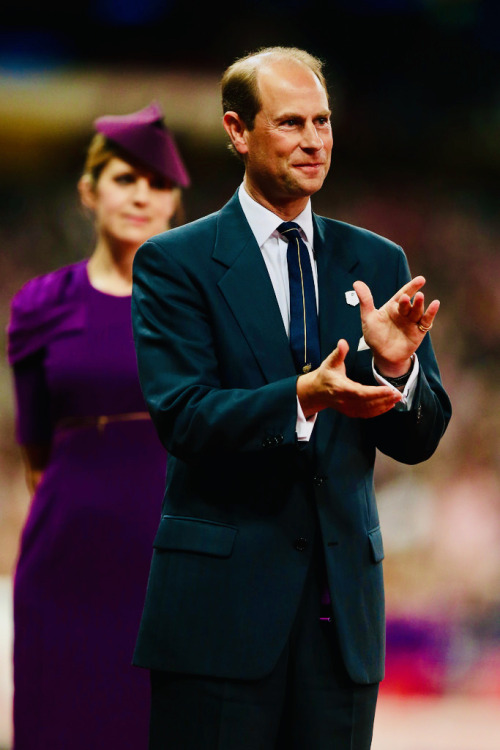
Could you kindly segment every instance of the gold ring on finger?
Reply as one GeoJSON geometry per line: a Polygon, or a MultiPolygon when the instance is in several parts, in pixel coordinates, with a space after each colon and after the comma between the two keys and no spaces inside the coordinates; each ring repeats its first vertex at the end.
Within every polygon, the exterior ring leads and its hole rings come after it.
{"type": "Polygon", "coordinates": [[[418,329],[422,332],[425,333],[429,332],[433,326],[433,325],[431,322],[430,326],[427,327],[421,324],[423,323],[419,322],[417,324],[418,329]]]}

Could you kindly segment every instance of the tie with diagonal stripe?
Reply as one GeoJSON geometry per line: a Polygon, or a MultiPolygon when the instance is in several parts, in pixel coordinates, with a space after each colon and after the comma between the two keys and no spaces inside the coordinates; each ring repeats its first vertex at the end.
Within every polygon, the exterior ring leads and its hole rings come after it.
{"type": "Polygon", "coordinates": [[[306,373],[320,365],[320,354],[318,320],[314,281],[308,249],[301,237],[298,225],[294,222],[284,222],[276,229],[288,243],[287,254],[290,295],[290,345],[297,373],[306,373]]]}

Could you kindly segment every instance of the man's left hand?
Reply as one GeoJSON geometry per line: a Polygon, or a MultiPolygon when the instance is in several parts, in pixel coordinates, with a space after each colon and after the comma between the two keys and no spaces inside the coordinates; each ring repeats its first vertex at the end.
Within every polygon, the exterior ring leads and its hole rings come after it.
{"type": "Polygon", "coordinates": [[[410,359],[431,327],[440,305],[439,300],[433,300],[425,310],[424,294],[419,290],[425,285],[425,277],[417,276],[405,285],[379,309],[375,308],[371,291],[363,281],[356,281],[353,285],[359,299],[363,335],[366,343],[372,351],[376,368],[385,377],[397,377],[408,371],[411,366],[410,359]]]}

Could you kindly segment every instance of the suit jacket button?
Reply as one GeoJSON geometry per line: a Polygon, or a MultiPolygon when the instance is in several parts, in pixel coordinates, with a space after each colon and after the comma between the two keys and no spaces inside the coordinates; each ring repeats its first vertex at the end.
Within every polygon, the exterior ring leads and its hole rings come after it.
{"type": "Polygon", "coordinates": [[[276,447],[282,443],[284,439],[283,435],[271,435],[264,438],[261,444],[263,448],[267,448],[276,447]]]}
{"type": "Polygon", "coordinates": [[[304,551],[306,548],[308,544],[308,540],[306,538],[300,537],[295,540],[295,541],[294,545],[296,550],[300,551],[304,551]]]}
{"type": "Polygon", "coordinates": [[[321,487],[324,483],[326,480],[326,478],[322,476],[314,476],[313,479],[313,484],[317,487],[321,487]]]}

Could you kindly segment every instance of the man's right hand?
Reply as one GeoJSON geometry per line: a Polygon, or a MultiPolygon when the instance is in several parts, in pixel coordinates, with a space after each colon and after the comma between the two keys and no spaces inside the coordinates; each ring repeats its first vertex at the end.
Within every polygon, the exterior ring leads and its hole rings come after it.
{"type": "Polygon", "coordinates": [[[335,349],[325,359],[316,370],[297,377],[297,394],[302,409],[306,418],[326,408],[331,408],[349,417],[358,418],[370,418],[378,416],[392,409],[401,399],[401,394],[388,386],[375,385],[371,386],[363,385],[352,380],[347,377],[345,367],[345,358],[349,350],[349,346],[346,340],[340,339],[335,349]]]}

